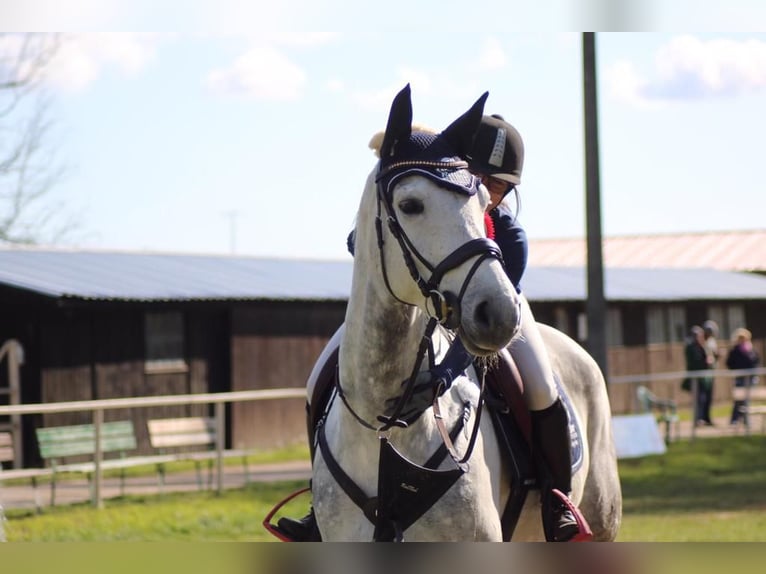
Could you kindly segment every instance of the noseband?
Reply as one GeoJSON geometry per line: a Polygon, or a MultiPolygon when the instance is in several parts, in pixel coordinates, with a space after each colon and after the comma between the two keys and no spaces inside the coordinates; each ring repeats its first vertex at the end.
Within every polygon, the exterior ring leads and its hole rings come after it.
{"type": "Polygon", "coordinates": [[[380,254],[384,281],[388,290],[395,299],[405,304],[409,304],[398,297],[393,291],[389,282],[383,248],[384,242],[382,229],[383,221],[381,205],[385,206],[386,220],[390,233],[398,242],[407,268],[412,278],[427,301],[431,301],[434,311],[433,315],[443,326],[455,330],[460,324],[460,306],[468,284],[482,262],[488,258],[494,258],[502,262],[502,253],[494,241],[485,237],[472,239],[456,249],[435,266],[428,261],[415,247],[400,224],[393,206],[393,189],[400,180],[411,175],[419,175],[432,179],[433,170],[444,170],[455,171],[469,168],[465,161],[440,162],[436,161],[404,161],[392,164],[379,172],[376,178],[377,190],[377,205],[376,228],[378,248],[380,254]],[[457,296],[449,292],[442,292],[439,287],[444,275],[470,259],[478,256],[468,273],[457,296]],[[432,275],[426,281],[420,273],[415,262],[415,257],[432,275]]]}

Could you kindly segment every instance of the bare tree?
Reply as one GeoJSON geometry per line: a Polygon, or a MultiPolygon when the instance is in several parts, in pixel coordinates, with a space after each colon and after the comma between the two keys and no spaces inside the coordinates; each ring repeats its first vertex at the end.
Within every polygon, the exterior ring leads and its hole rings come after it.
{"type": "Polygon", "coordinates": [[[62,174],[49,144],[51,124],[48,113],[49,109],[41,82],[44,72],[59,48],[60,36],[48,34],[0,34],[0,243],[38,243],[44,241],[55,242],[68,233],[73,227],[66,214],[50,197],[52,187],[62,174]]]}

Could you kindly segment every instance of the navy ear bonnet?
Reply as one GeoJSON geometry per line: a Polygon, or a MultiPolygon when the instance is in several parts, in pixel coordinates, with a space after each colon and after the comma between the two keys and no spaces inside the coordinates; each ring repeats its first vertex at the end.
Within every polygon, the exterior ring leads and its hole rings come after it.
{"type": "Polygon", "coordinates": [[[471,149],[482,118],[483,109],[488,93],[483,94],[469,110],[438,134],[412,130],[412,109],[409,84],[397,94],[393,101],[380,153],[379,171],[376,180],[389,201],[395,183],[405,176],[418,175],[428,178],[441,187],[470,197],[478,192],[480,181],[469,172],[466,157],[471,149]]]}
{"type": "Polygon", "coordinates": [[[391,193],[395,184],[404,177],[418,175],[428,178],[441,187],[464,195],[471,196],[477,193],[480,181],[468,171],[468,164],[463,157],[458,154],[451,143],[440,134],[416,131],[411,133],[407,139],[399,140],[393,146],[391,155],[381,158],[377,180],[387,195],[391,193]]]}

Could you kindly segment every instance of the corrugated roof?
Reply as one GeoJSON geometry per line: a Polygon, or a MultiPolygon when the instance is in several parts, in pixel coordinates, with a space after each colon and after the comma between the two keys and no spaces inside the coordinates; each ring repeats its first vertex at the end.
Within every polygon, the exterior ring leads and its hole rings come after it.
{"type": "MultiPolygon", "coordinates": [[[[353,261],[305,260],[213,255],[169,254],[40,249],[0,249],[0,283],[14,288],[31,291],[54,298],[138,301],[193,300],[346,300],[350,292],[353,261]]],[[[706,269],[648,269],[610,268],[605,270],[605,290],[607,299],[614,301],[738,300],[766,299],[766,276],[706,269]]],[[[531,301],[580,301],[586,299],[586,276],[584,267],[529,266],[523,280],[524,291],[531,301]]]]}
{"type": "MultiPolygon", "coordinates": [[[[700,300],[753,300],[766,299],[766,277],[753,274],[696,268],[690,269],[657,269],[609,268],[604,270],[604,287],[606,299],[612,301],[677,301],[700,300]]],[[[522,288],[530,301],[581,301],[586,299],[586,270],[582,267],[535,267],[528,267],[522,281],[522,288]]]]}
{"type": "Polygon", "coordinates": [[[348,298],[352,267],[350,262],[223,256],[29,249],[2,249],[0,253],[0,283],[57,298],[148,301],[178,300],[246,299],[303,300],[344,300],[348,298]]]}
{"type": "MultiPolygon", "coordinates": [[[[697,267],[736,271],[766,271],[766,230],[667,234],[638,236],[613,236],[603,238],[603,251],[604,265],[608,267],[655,268],[690,268],[697,267]]],[[[531,240],[529,250],[530,266],[565,266],[580,267],[586,265],[586,249],[585,238],[553,239],[531,240]]]]}

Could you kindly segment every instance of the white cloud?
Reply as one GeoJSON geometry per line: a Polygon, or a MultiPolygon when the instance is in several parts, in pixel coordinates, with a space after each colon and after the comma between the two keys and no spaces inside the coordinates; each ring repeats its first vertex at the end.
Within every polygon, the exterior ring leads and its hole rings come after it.
{"type": "MultiPolygon", "coordinates": [[[[206,79],[206,85],[215,92],[222,95],[274,100],[295,100],[300,98],[307,84],[307,73],[289,57],[284,48],[311,48],[332,42],[336,37],[336,33],[314,32],[303,32],[281,33],[260,29],[258,33],[236,34],[234,36],[243,37],[251,44],[250,48],[230,65],[210,72],[206,79]]],[[[329,89],[338,89],[337,84],[329,89]]]]}
{"type": "Polygon", "coordinates": [[[306,73],[283,53],[273,46],[257,46],[249,50],[228,67],[211,71],[206,80],[207,86],[215,92],[221,94],[272,100],[295,100],[300,98],[307,82],[306,73]]]}
{"type": "Polygon", "coordinates": [[[689,34],[675,38],[658,50],[655,57],[653,77],[648,79],[641,76],[632,64],[622,61],[610,66],[607,71],[610,93],[620,100],[639,105],[649,105],[653,103],[742,95],[766,89],[766,42],[754,39],[738,41],[730,39],[716,39],[704,41],[689,34]]]}
{"type": "Polygon", "coordinates": [[[606,87],[608,95],[612,98],[619,101],[642,108],[655,107],[663,105],[661,102],[653,101],[646,98],[644,93],[647,83],[646,79],[642,77],[634,65],[630,62],[622,60],[607,67],[604,74],[606,87]]]}
{"type": "Polygon", "coordinates": [[[45,78],[53,87],[72,92],[80,91],[88,87],[104,71],[109,68],[118,68],[125,76],[136,75],[154,58],[159,36],[154,34],[112,33],[85,33],[63,35],[59,50],[51,62],[45,78]]]}
{"type": "Polygon", "coordinates": [[[503,68],[506,64],[506,56],[501,44],[494,36],[484,39],[478,59],[478,66],[487,70],[495,70],[503,68]]]}

